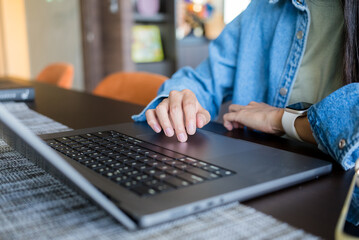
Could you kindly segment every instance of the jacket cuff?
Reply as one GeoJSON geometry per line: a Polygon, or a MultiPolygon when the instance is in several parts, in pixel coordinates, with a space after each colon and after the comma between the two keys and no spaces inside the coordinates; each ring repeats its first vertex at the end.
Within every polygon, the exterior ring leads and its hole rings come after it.
{"type": "Polygon", "coordinates": [[[355,162],[359,156],[359,125],[357,121],[359,94],[359,84],[350,84],[341,88],[311,107],[308,112],[308,119],[312,129],[315,138],[320,148],[331,155],[342,167],[343,169],[347,170],[355,166],[355,162]]]}
{"type": "Polygon", "coordinates": [[[146,121],[146,119],[145,112],[149,109],[155,109],[157,106],[163,99],[168,97],[168,94],[162,94],[160,95],[159,95],[150,102],[140,113],[136,115],[132,115],[132,119],[137,122],[146,121]]]}

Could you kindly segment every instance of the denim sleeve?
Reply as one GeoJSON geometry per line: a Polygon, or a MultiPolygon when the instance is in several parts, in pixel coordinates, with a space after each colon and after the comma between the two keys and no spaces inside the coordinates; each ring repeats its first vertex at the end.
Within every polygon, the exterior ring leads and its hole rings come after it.
{"type": "Polygon", "coordinates": [[[310,108],[308,112],[308,118],[315,138],[320,148],[328,153],[346,170],[354,167],[355,163],[359,156],[359,92],[359,83],[351,83],[339,89],[321,101],[310,108]]]}
{"type": "MultiPolygon", "coordinates": [[[[342,167],[343,169],[347,170],[355,166],[355,162],[359,157],[359,90],[359,83],[352,83],[341,88],[310,108],[308,112],[308,117],[314,136],[317,141],[319,148],[330,154],[342,167]]],[[[359,192],[358,188],[355,188],[349,210],[347,220],[355,225],[359,225],[359,192]]]]}
{"type": "Polygon", "coordinates": [[[219,108],[223,101],[231,97],[233,89],[233,85],[236,69],[236,64],[237,60],[240,28],[241,16],[239,16],[229,24],[225,28],[217,39],[211,42],[209,46],[209,57],[204,61],[195,69],[188,67],[183,68],[178,71],[168,80],[163,84],[159,90],[158,95],[140,114],[132,116],[132,119],[136,121],[145,121],[145,111],[149,109],[153,109],[173,90],[182,91],[180,90],[188,89],[192,90],[195,94],[199,102],[211,114],[212,120],[218,113],[219,108]]]}

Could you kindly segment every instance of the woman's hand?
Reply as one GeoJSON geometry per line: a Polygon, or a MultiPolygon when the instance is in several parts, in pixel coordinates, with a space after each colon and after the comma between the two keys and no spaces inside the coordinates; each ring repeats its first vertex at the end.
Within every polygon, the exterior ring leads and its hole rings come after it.
{"type": "Polygon", "coordinates": [[[171,137],[175,134],[180,142],[185,142],[188,138],[187,134],[191,135],[195,134],[197,127],[201,128],[207,124],[210,120],[210,113],[200,105],[195,95],[192,91],[187,89],[180,91],[171,91],[168,98],[164,99],[155,109],[150,109],[146,111],[146,118],[149,125],[157,134],[163,130],[166,136],[171,137]]]}
{"type": "Polygon", "coordinates": [[[237,128],[242,125],[267,133],[279,135],[283,135],[284,132],[281,121],[284,109],[274,107],[264,103],[251,102],[246,106],[233,104],[229,106],[229,113],[226,113],[223,117],[224,121],[224,125],[228,130],[232,130],[233,128],[237,128]]]}

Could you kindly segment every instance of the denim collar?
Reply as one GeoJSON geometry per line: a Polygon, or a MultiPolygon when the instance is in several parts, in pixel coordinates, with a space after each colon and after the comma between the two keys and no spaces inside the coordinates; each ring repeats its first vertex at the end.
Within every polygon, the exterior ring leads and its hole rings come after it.
{"type": "MultiPolygon", "coordinates": [[[[302,11],[305,11],[307,8],[306,0],[292,0],[292,4],[298,9],[302,11]]],[[[274,4],[278,3],[281,0],[268,0],[269,3],[274,4]]]]}

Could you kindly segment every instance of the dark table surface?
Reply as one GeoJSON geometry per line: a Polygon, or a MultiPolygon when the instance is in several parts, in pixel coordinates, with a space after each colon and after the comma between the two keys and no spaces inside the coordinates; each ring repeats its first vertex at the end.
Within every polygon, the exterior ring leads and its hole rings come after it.
{"type": "MultiPolygon", "coordinates": [[[[332,173],[314,180],[247,201],[242,203],[274,217],[282,221],[313,234],[328,239],[333,239],[336,224],[348,190],[354,172],[353,170],[346,172],[341,169],[339,165],[334,163],[332,173]]],[[[63,89],[50,85],[41,83],[33,82],[35,88],[36,96],[35,101],[27,104],[34,110],[72,128],[77,129],[113,124],[132,121],[130,116],[140,112],[143,107],[131,104],[95,96],[91,94],[63,89]]],[[[219,124],[215,123],[211,123],[205,128],[211,131],[231,137],[238,138],[282,149],[316,157],[333,162],[332,158],[322,153],[313,145],[293,141],[248,130],[238,130],[234,132],[228,132],[219,124]]],[[[21,83],[22,80],[11,79],[21,83]]]]}

